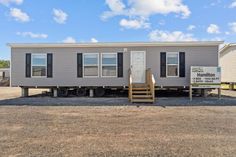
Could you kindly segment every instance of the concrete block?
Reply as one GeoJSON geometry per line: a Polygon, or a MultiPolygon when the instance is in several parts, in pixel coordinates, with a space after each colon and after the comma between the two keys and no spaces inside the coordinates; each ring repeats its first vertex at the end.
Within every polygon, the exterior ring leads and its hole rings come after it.
{"type": "Polygon", "coordinates": [[[58,90],[59,89],[55,88],[53,90],[53,97],[58,97],[58,90]]]}
{"type": "Polygon", "coordinates": [[[89,92],[89,97],[94,97],[94,89],[90,89],[89,92]]]}
{"type": "Polygon", "coordinates": [[[29,95],[29,89],[24,87],[22,87],[21,90],[21,96],[24,97],[28,97],[29,95]]]}

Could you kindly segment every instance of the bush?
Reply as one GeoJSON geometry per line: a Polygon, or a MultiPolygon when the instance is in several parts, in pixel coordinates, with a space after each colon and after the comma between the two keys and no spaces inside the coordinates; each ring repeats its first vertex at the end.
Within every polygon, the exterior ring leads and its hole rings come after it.
{"type": "Polygon", "coordinates": [[[10,61],[6,60],[0,60],[0,68],[9,68],[10,66],[10,61]]]}

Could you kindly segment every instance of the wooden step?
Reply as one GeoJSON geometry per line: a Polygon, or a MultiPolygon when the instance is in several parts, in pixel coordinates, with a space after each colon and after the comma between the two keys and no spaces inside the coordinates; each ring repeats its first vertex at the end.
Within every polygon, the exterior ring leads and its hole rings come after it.
{"type": "Polygon", "coordinates": [[[133,91],[137,90],[146,91],[151,89],[148,87],[134,87],[136,88],[132,88],[132,92],[133,91]]]}
{"type": "Polygon", "coordinates": [[[153,103],[155,101],[152,99],[132,99],[132,102],[137,103],[153,103]]]}
{"type": "Polygon", "coordinates": [[[131,93],[136,94],[151,94],[151,91],[149,90],[141,91],[143,90],[139,91],[134,91],[131,93]]]}
{"type": "Polygon", "coordinates": [[[142,83],[140,84],[132,84],[132,87],[148,87],[148,84],[142,83]]]}
{"type": "Polygon", "coordinates": [[[143,99],[147,99],[152,98],[152,95],[132,95],[132,98],[143,99]]]}

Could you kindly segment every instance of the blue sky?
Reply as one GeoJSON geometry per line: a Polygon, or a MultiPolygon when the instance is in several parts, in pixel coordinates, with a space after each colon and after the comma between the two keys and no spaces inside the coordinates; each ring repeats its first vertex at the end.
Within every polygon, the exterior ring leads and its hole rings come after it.
{"type": "Polygon", "coordinates": [[[14,42],[21,43],[56,43],[65,42],[69,43],[80,42],[105,42],[138,41],[184,41],[207,40],[223,40],[226,42],[236,42],[236,0],[146,0],[56,0],[0,0],[0,59],[10,59],[10,49],[5,44],[14,42]]]}

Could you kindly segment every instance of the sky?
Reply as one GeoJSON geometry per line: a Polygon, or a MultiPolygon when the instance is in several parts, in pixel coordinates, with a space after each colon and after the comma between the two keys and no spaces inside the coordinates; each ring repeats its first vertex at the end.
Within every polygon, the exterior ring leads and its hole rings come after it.
{"type": "Polygon", "coordinates": [[[164,41],[217,41],[222,40],[227,43],[232,42],[236,42],[236,0],[0,0],[0,59],[10,59],[10,48],[5,44],[10,43],[69,43],[92,42],[133,42],[142,41],[146,42],[151,41],[163,42],[164,41]]]}

